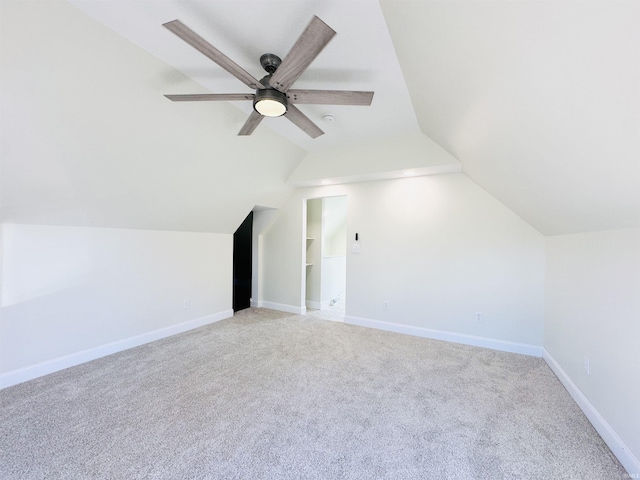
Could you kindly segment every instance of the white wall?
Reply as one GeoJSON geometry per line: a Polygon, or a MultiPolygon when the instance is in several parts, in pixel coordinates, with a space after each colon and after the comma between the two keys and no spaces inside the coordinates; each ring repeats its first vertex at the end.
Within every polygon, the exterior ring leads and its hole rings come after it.
{"type": "Polygon", "coordinates": [[[303,236],[303,226],[306,221],[306,212],[303,207],[304,201],[299,191],[279,212],[278,217],[262,235],[260,244],[262,256],[259,290],[261,291],[259,306],[279,309],[296,313],[306,312],[305,301],[306,292],[302,276],[307,274],[301,269],[306,268],[306,240],[303,236]]]}
{"type": "Polygon", "coordinates": [[[341,256],[327,257],[322,257],[322,307],[325,308],[330,305],[330,301],[339,297],[344,299],[346,291],[346,255],[341,256]]]}
{"type": "Polygon", "coordinates": [[[334,183],[349,183],[402,177],[407,170],[423,175],[448,172],[460,172],[462,166],[458,160],[428,137],[421,132],[373,139],[367,142],[309,152],[289,177],[287,182],[298,187],[320,185],[323,180],[329,179],[334,183]]]}
{"type": "Polygon", "coordinates": [[[345,196],[339,196],[337,197],[327,197],[323,199],[323,256],[327,257],[336,256],[344,256],[346,253],[346,240],[347,235],[346,228],[347,200],[345,196]]]}
{"type": "Polygon", "coordinates": [[[264,266],[265,300],[296,307],[302,306],[303,300],[300,292],[302,247],[301,239],[304,198],[339,195],[348,195],[348,252],[355,233],[359,233],[361,254],[347,253],[347,318],[364,319],[384,328],[402,324],[416,329],[429,329],[487,338],[506,343],[512,342],[540,348],[543,340],[544,265],[544,237],[461,173],[383,181],[303,189],[282,209],[279,217],[265,234],[265,251],[270,260],[264,266]],[[483,322],[476,321],[474,314],[479,311],[483,313],[483,322]],[[390,310],[383,310],[384,300],[389,301],[390,310]]]}
{"type": "Polygon", "coordinates": [[[232,315],[232,235],[219,234],[94,228],[3,224],[3,295],[0,343],[0,370],[2,374],[32,367],[38,364],[164,329],[175,329],[186,322],[205,323],[232,315]],[[184,308],[184,300],[189,300],[189,308],[184,308]]]}
{"type": "MultiPolygon", "coordinates": [[[[569,378],[626,445],[635,457],[635,470],[626,464],[630,472],[640,469],[640,357],[640,229],[631,229],[549,237],[546,242],[545,323],[544,343],[545,349],[569,378]],[[584,356],[590,359],[590,376],[584,369],[584,356]]],[[[600,431],[606,440],[606,432],[600,431]]]]}
{"type": "Polygon", "coordinates": [[[261,283],[260,279],[262,267],[262,233],[275,218],[277,214],[277,209],[256,206],[253,210],[254,215],[253,219],[252,238],[252,272],[251,295],[251,306],[256,307],[261,297],[261,293],[259,287],[261,283]]]}
{"type": "Polygon", "coordinates": [[[346,289],[346,254],[347,226],[346,222],[347,212],[347,196],[342,196],[322,198],[322,204],[323,208],[322,219],[323,228],[322,233],[322,285],[321,302],[324,308],[330,305],[331,300],[338,298],[344,298],[346,289]]]}

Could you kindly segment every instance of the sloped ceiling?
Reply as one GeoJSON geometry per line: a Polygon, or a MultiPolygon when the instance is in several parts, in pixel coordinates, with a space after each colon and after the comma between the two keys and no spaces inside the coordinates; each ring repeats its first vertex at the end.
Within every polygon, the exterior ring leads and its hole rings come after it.
{"type": "Polygon", "coordinates": [[[237,125],[244,121],[244,114],[230,104],[194,105],[187,111],[168,108],[174,105],[163,97],[168,83],[178,84],[187,90],[199,87],[191,80],[65,2],[2,2],[1,41],[2,122],[1,137],[2,181],[2,222],[58,225],[233,233],[255,205],[279,208],[296,190],[285,182],[306,151],[268,128],[238,142],[237,125]]]}
{"type": "Polygon", "coordinates": [[[430,137],[462,162],[462,171],[544,234],[549,235],[640,226],[640,1],[420,1],[382,0],[382,6],[423,134],[430,137]]]}
{"type": "MultiPolygon", "coordinates": [[[[372,106],[297,105],[300,109],[327,133],[313,140],[285,118],[265,118],[258,128],[271,128],[309,152],[377,138],[382,135],[394,135],[420,130],[384,18],[377,0],[308,0],[302,1],[280,0],[190,0],[186,1],[164,0],[131,0],[116,2],[109,0],[69,0],[72,4],[163,61],[182,72],[201,86],[194,93],[253,93],[248,87],[161,25],[177,18],[258,79],[266,75],[259,62],[260,55],[273,52],[283,58],[315,14],[337,32],[334,37],[295,83],[294,88],[375,91],[372,106]],[[321,119],[327,113],[333,114],[334,122],[326,122],[321,119]],[[378,120],[392,116],[393,122],[382,122],[378,120]]],[[[166,82],[165,93],[193,93],[180,84],[166,82]]],[[[234,102],[247,116],[252,112],[252,103],[234,102]]],[[[193,104],[182,103],[171,105],[174,110],[189,110],[193,104]]]]}
{"type": "Polygon", "coordinates": [[[253,205],[279,208],[294,191],[286,180],[305,158],[320,162],[324,155],[353,151],[353,145],[424,134],[450,154],[449,163],[461,161],[462,171],[545,235],[640,226],[640,2],[455,1],[341,0],[294,2],[284,0],[202,1],[142,0],[118,1],[88,0],[44,1],[0,1],[2,11],[1,78],[2,220],[10,222],[224,232],[233,232],[253,205]],[[159,25],[178,17],[256,76],[262,75],[256,59],[264,52],[286,53],[313,13],[321,17],[339,33],[295,85],[301,88],[375,90],[372,107],[310,108],[304,111],[317,123],[325,112],[336,114],[336,123],[319,125],[328,133],[313,142],[284,119],[267,119],[250,138],[235,136],[251,106],[222,103],[174,104],[163,98],[164,93],[244,92],[242,84],[159,25]]]}

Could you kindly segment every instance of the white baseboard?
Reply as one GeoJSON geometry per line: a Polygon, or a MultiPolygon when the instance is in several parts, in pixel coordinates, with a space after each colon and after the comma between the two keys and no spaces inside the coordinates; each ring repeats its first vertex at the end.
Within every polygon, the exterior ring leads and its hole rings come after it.
{"type": "Polygon", "coordinates": [[[284,304],[274,302],[262,301],[258,301],[258,308],[265,308],[282,311],[289,313],[302,315],[306,314],[307,306],[302,307],[284,304]]]}
{"type": "Polygon", "coordinates": [[[546,349],[543,349],[543,358],[557,377],[561,382],[614,454],[630,475],[630,478],[640,478],[640,462],[637,457],[633,454],[608,423],[584,395],[562,368],[546,349]]]}
{"type": "Polygon", "coordinates": [[[320,302],[307,300],[305,303],[306,303],[306,308],[308,309],[319,310],[324,310],[328,308],[332,305],[332,299],[328,299],[320,302]]]}
{"type": "Polygon", "coordinates": [[[344,323],[355,325],[432,339],[446,341],[496,350],[538,357],[542,357],[542,346],[500,340],[426,328],[394,323],[351,316],[345,316],[344,323]]]}
{"type": "Polygon", "coordinates": [[[0,389],[21,383],[83,363],[135,347],[190,330],[222,320],[233,316],[233,309],[220,312],[142,334],[59,357],[32,365],[0,374],[0,389]]]}
{"type": "Polygon", "coordinates": [[[307,300],[305,303],[306,303],[306,308],[309,309],[316,310],[320,310],[322,306],[322,305],[320,302],[307,300]]]}

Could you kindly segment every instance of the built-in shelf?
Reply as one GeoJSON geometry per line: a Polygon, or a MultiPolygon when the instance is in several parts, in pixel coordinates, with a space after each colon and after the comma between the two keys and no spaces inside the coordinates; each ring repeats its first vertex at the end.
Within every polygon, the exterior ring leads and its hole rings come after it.
{"type": "Polygon", "coordinates": [[[307,259],[306,267],[309,267],[313,265],[313,263],[308,261],[311,260],[309,253],[312,246],[311,242],[316,239],[312,237],[306,237],[306,261],[307,259]]]}
{"type": "MultiPolygon", "coordinates": [[[[307,247],[307,262],[308,262],[309,258],[309,250],[311,246],[309,242],[313,241],[315,239],[312,237],[306,237],[307,244],[306,249],[307,247]]],[[[306,267],[309,267],[313,265],[313,263],[308,263],[306,263],[306,267]]]]}

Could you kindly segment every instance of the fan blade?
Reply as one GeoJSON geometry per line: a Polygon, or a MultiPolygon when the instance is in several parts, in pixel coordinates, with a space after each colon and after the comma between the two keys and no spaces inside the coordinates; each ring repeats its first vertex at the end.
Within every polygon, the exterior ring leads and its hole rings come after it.
{"type": "Polygon", "coordinates": [[[249,73],[226,56],[193,31],[188,27],[178,20],[175,20],[162,25],[166,28],[199,51],[240,80],[246,85],[253,89],[264,88],[262,84],[249,73]]]}
{"type": "Polygon", "coordinates": [[[314,16],[310,23],[301,35],[270,79],[270,85],[282,92],[285,93],[316,57],[336,33],[333,29],[332,29],[316,16],[314,16]]]}
{"type": "Polygon", "coordinates": [[[168,99],[175,102],[204,101],[233,101],[254,100],[254,94],[176,94],[174,95],[163,95],[168,99]]]}
{"type": "Polygon", "coordinates": [[[238,135],[242,136],[251,135],[255,129],[264,117],[257,112],[253,111],[239,132],[238,135]]]}
{"type": "Polygon", "coordinates": [[[287,97],[292,103],[303,104],[320,104],[343,105],[360,105],[367,106],[371,105],[374,92],[358,91],[305,90],[294,89],[287,91],[287,97]]]}
{"type": "Polygon", "coordinates": [[[284,116],[310,136],[310,137],[315,138],[325,133],[318,127],[296,107],[293,105],[289,105],[286,113],[284,116]]]}

